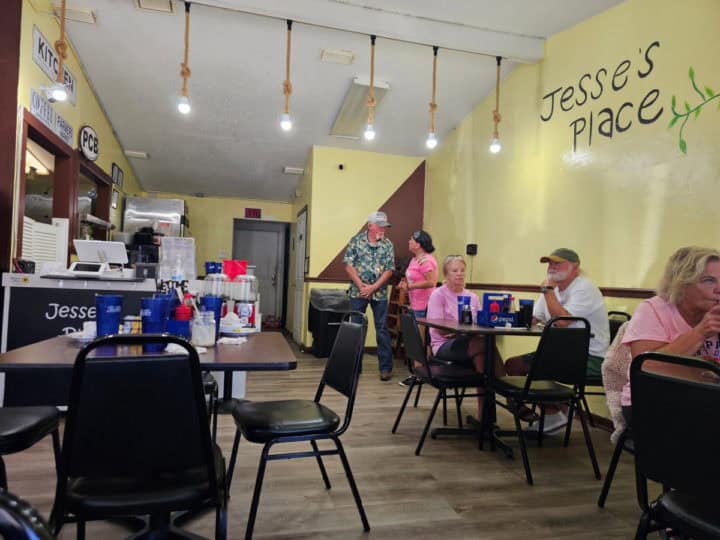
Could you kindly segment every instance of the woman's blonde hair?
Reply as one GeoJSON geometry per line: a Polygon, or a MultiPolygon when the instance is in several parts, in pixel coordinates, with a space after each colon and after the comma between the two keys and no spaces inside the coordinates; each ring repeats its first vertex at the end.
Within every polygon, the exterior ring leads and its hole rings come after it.
{"type": "Polygon", "coordinates": [[[449,255],[444,259],[443,266],[443,275],[447,275],[447,269],[449,264],[453,261],[459,260],[465,266],[467,266],[465,261],[462,255],[449,255]]]}
{"type": "Polygon", "coordinates": [[[664,299],[669,303],[677,305],[683,300],[686,289],[688,285],[698,282],[704,271],[708,262],[720,261],[720,252],[714,249],[690,246],[678,249],[669,259],[665,266],[664,273],[657,288],[657,295],[664,299]]]}

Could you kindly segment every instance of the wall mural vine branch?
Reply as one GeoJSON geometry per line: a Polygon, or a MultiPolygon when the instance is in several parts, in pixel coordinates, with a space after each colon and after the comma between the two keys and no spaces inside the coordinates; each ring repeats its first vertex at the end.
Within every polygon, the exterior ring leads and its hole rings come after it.
{"type": "MultiPolygon", "coordinates": [[[[671,106],[673,117],[668,126],[668,129],[672,128],[682,119],[678,135],[679,148],[685,154],[687,154],[687,143],[684,137],[684,129],[691,117],[697,119],[705,105],[718,98],[720,98],[720,94],[716,93],[713,89],[708,86],[704,86],[704,92],[699,88],[696,82],[694,69],[690,66],[688,74],[691,84],[694,90],[699,96],[701,101],[692,108],[687,100],[684,101],[684,106],[685,112],[681,113],[677,111],[677,99],[675,95],[672,95],[671,106]]],[[[720,100],[718,100],[718,110],[720,110],[720,100]]]]}

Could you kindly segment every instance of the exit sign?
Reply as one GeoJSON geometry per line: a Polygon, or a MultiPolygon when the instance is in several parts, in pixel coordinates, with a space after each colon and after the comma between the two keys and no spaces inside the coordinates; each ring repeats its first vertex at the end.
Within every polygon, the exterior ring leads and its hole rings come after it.
{"type": "Polygon", "coordinates": [[[245,208],[245,218],[252,219],[261,219],[261,209],[259,208],[245,208]]]}

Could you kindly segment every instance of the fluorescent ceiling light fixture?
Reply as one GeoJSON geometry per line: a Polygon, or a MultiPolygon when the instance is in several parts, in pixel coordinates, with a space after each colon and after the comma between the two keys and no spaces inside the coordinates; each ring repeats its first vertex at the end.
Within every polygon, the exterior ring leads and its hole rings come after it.
{"type": "Polygon", "coordinates": [[[142,159],[146,160],[150,157],[148,153],[143,151],[127,150],[125,150],[124,153],[126,157],[131,158],[142,159]]]}
{"type": "Polygon", "coordinates": [[[174,13],[174,4],[172,0],[135,0],[135,7],[139,9],[153,12],[158,13],[166,13],[170,14],[174,13]]]}
{"type": "MultiPolygon", "coordinates": [[[[330,135],[340,137],[355,139],[359,139],[365,130],[367,119],[367,102],[369,86],[369,78],[356,77],[352,81],[330,131],[330,135]]],[[[374,80],[374,95],[377,109],[390,86],[387,82],[374,80]]]]}
{"type": "Polygon", "coordinates": [[[285,166],[283,169],[284,174],[296,175],[300,175],[304,174],[304,169],[302,168],[297,167],[285,166]]]}
{"type": "Polygon", "coordinates": [[[322,62],[348,65],[353,63],[355,56],[354,52],[349,50],[333,49],[321,49],[320,59],[322,62]]]}
{"type": "MultiPolygon", "coordinates": [[[[70,20],[90,24],[96,24],[96,15],[93,9],[81,7],[66,7],[66,12],[65,16],[66,20],[70,20]]],[[[54,5],[53,11],[56,17],[61,17],[61,3],[56,1],[54,5]]]]}
{"type": "Polygon", "coordinates": [[[68,97],[67,89],[65,85],[57,82],[47,88],[47,98],[51,103],[60,102],[65,102],[68,97]]]}

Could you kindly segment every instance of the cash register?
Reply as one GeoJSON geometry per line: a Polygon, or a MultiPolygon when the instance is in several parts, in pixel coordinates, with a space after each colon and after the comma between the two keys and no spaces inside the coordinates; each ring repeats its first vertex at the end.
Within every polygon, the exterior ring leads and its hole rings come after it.
{"type": "Polygon", "coordinates": [[[68,274],[79,277],[92,278],[122,277],[122,266],[128,263],[127,252],[123,242],[88,240],[81,240],[75,239],[73,241],[79,260],[72,263],[68,270],[68,274]],[[111,268],[110,264],[121,265],[118,269],[111,268]]]}

